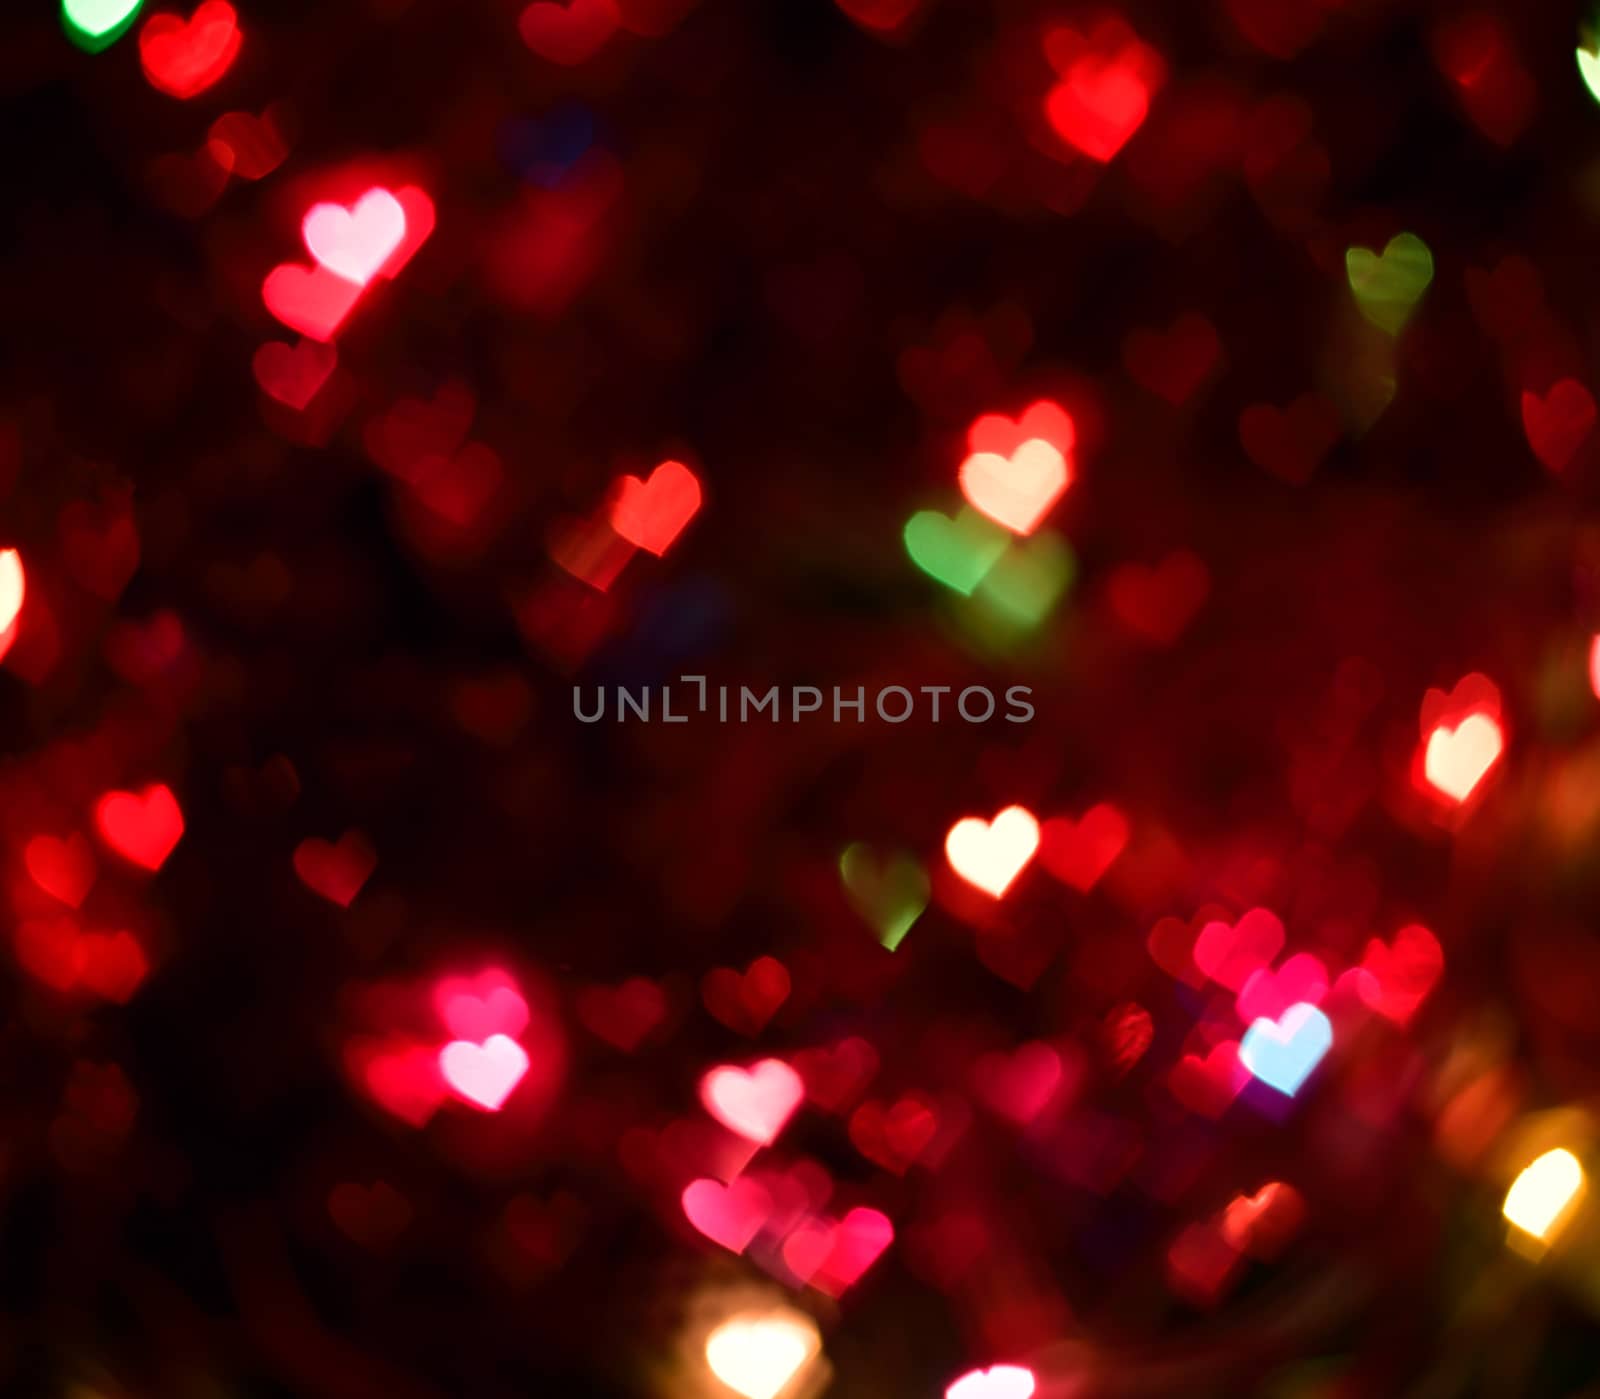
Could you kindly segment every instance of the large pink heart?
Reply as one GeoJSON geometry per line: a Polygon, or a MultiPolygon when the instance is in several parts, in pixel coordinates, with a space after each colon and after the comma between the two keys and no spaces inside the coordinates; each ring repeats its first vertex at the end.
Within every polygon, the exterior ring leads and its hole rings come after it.
{"type": "Polygon", "coordinates": [[[380,271],[405,238],[408,224],[401,202],[387,190],[378,186],[366,192],[350,209],[332,202],[316,204],[307,212],[302,223],[302,233],[307,249],[322,267],[361,287],[380,271]]]}
{"type": "Polygon", "coordinates": [[[693,1226],[706,1237],[737,1254],[743,1252],[766,1222],[772,1211],[772,1197],[758,1182],[743,1177],[728,1185],[709,1179],[697,1179],[683,1190],[681,1201],[685,1215],[693,1226]]]}
{"type": "Polygon", "coordinates": [[[761,1061],[748,1070],[734,1066],[721,1066],[707,1073],[701,1081],[701,1098],[708,1111],[730,1130],[752,1142],[767,1145],[774,1141],[805,1095],[804,1082],[796,1071],[781,1060],[769,1058],[761,1061]]]}
{"type": "Polygon", "coordinates": [[[330,340],[361,296],[361,286],[321,266],[307,267],[300,264],[286,263],[274,268],[262,284],[263,303],[279,321],[313,340],[324,342],[330,340]]]}
{"type": "Polygon", "coordinates": [[[440,1070],[446,1082],[459,1097],[488,1111],[498,1111],[526,1073],[529,1066],[528,1056],[518,1043],[505,1034],[495,1034],[481,1044],[465,1040],[453,1041],[444,1046],[439,1055],[440,1070]]]}

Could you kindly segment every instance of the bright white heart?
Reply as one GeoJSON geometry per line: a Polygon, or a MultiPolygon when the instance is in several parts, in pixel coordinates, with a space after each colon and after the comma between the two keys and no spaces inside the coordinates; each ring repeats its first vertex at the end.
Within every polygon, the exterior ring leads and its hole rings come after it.
{"type": "Polygon", "coordinates": [[[730,1130],[754,1143],[768,1145],[775,1140],[804,1097],[804,1084],[799,1074],[781,1060],[769,1058],[758,1063],[748,1070],[733,1066],[722,1066],[707,1073],[701,1083],[701,1098],[708,1111],[730,1130]]]}
{"type": "Polygon", "coordinates": [[[707,1365],[719,1381],[747,1399],[774,1399],[820,1347],[815,1326],[798,1314],[782,1313],[763,1317],[739,1316],[726,1321],[708,1336],[705,1349],[707,1365]]]}
{"type": "Polygon", "coordinates": [[[1030,1399],[1035,1392],[1036,1382],[1034,1374],[1024,1366],[998,1365],[982,1371],[972,1371],[947,1388],[945,1399],[1030,1399]]]}
{"type": "Polygon", "coordinates": [[[1041,439],[1031,439],[1018,446],[1009,457],[989,452],[972,453],[962,464],[958,475],[964,495],[975,508],[1020,536],[1030,534],[1070,483],[1066,460],[1054,445],[1041,439]]]}
{"type": "Polygon", "coordinates": [[[1430,784],[1457,802],[1464,802],[1500,756],[1503,748],[1503,737],[1500,727],[1492,717],[1482,713],[1473,713],[1452,729],[1441,724],[1430,733],[1425,755],[1424,774],[1430,784]]]}
{"type": "Polygon", "coordinates": [[[1506,1219],[1518,1228],[1538,1239],[1546,1240],[1573,1200],[1585,1187],[1584,1172],[1576,1157],[1564,1149],[1553,1149],[1536,1159],[1517,1176],[1505,1198],[1502,1211],[1506,1219]]]}
{"type": "Polygon", "coordinates": [[[400,202],[385,189],[375,188],[364,194],[351,210],[335,203],[319,203],[310,209],[303,220],[302,231],[305,244],[316,261],[336,275],[363,286],[375,275],[406,237],[406,216],[400,202]]]}
{"type": "Polygon", "coordinates": [[[950,865],[965,880],[997,899],[1002,897],[1013,881],[1032,858],[1039,845],[1040,833],[1038,822],[1026,808],[1014,805],[1003,810],[990,823],[975,817],[961,819],[948,833],[945,849],[950,865]]]}
{"type": "Polygon", "coordinates": [[[19,553],[16,549],[0,550],[0,633],[9,630],[21,609],[25,594],[25,576],[19,553]]]}
{"type": "Polygon", "coordinates": [[[529,1065],[528,1055],[517,1042],[505,1034],[494,1034],[481,1044],[466,1040],[451,1041],[440,1051],[439,1062],[442,1075],[451,1088],[462,1098],[492,1112],[498,1110],[525,1074],[529,1065]]]}

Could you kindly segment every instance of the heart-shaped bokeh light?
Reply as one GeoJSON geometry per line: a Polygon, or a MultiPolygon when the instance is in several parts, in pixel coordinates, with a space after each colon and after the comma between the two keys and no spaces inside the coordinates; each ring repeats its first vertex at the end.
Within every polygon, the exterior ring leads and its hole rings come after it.
{"type": "Polygon", "coordinates": [[[786,1308],[766,1315],[738,1315],[717,1326],[705,1339],[705,1362],[716,1379],[744,1399],[777,1399],[794,1385],[819,1354],[822,1340],[814,1323],[801,1312],[786,1308]]]}
{"type": "Polygon", "coordinates": [[[1012,883],[1031,860],[1039,845],[1040,831],[1038,822],[1025,807],[1014,805],[1004,809],[989,823],[978,817],[963,818],[952,827],[946,838],[946,855],[953,870],[969,883],[996,899],[1002,898],[1012,883]]]}

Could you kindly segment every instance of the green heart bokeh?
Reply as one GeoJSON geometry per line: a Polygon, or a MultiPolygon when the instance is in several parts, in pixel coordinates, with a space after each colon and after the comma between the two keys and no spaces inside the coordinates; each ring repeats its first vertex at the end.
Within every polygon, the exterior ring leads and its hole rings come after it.
{"type": "Polygon", "coordinates": [[[1077,560],[1064,537],[1048,530],[1025,541],[1016,541],[985,575],[974,596],[987,614],[1019,628],[1031,630],[1049,615],[1074,578],[1077,560]]]}
{"type": "Polygon", "coordinates": [[[131,26],[141,7],[143,0],[62,0],[62,21],[64,30],[73,43],[88,52],[99,52],[115,42],[131,26]]]}
{"type": "Polygon", "coordinates": [[[881,862],[866,844],[858,842],[849,846],[840,857],[840,871],[845,889],[854,907],[872,927],[883,945],[893,952],[926,908],[930,891],[929,880],[918,862],[910,854],[896,853],[881,862]]]}
{"type": "Polygon", "coordinates": [[[1391,335],[1396,335],[1403,327],[1433,276],[1432,253],[1421,239],[1410,233],[1400,233],[1390,240],[1381,255],[1362,247],[1350,247],[1346,254],[1347,277],[1361,313],[1372,323],[1391,335]]]}
{"type": "Polygon", "coordinates": [[[1010,534],[973,509],[965,506],[954,519],[932,510],[919,511],[904,526],[903,536],[907,553],[920,569],[953,590],[969,597],[1006,550],[1010,534]]]}

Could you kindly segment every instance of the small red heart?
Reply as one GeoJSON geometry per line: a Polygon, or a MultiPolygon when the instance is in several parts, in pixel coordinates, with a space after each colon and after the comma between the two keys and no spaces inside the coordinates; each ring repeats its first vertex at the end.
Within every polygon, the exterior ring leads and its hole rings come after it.
{"type": "Polygon", "coordinates": [[[1360,967],[1369,977],[1359,983],[1361,997],[1374,1009],[1396,1024],[1405,1025],[1438,981],[1444,966],[1444,955],[1437,939],[1424,925],[1412,924],[1399,930],[1390,946],[1376,938],[1369,941],[1360,967]]]}
{"type": "Polygon", "coordinates": [[[678,461],[667,461],[657,465],[646,482],[630,475],[623,476],[614,484],[609,511],[610,526],[620,538],[657,556],[661,556],[699,509],[702,497],[699,481],[690,469],[678,461]]]}
{"type": "Polygon", "coordinates": [[[327,341],[332,338],[362,295],[363,287],[336,274],[319,265],[286,264],[278,265],[269,273],[262,286],[263,301],[272,315],[287,326],[316,341],[327,341]]]}
{"type": "Polygon", "coordinates": [[[271,397],[298,412],[306,409],[326,383],[337,366],[337,354],[333,346],[304,338],[292,348],[280,341],[272,341],[259,346],[252,360],[252,368],[258,384],[271,397]]]}
{"type": "Polygon", "coordinates": [[[793,1056],[794,1066],[805,1082],[808,1097],[826,1112],[838,1112],[856,1100],[878,1070],[879,1058],[872,1044],[858,1037],[849,1037],[832,1046],[801,1051],[793,1056]]]}
{"type": "Polygon", "coordinates": [[[550,0],[538,0],[523,12],[519,22],[519,30],[526,45],[542,57],[563,66],[578,66],[603,48],[619,27],[621,19],[613,0],[569,0],[566,5],[550,0]]]}
{"type": "Polygon", "coordinates": [[[1175,917],[1166,917],[1157,921],[1147,938],[1147,947],[1154,962],[1170,976],[1196,989],[1203,988],[1207,976],[1194,964],[1193,951],[1199,929],[1194,924],[1175,917]]]}
{"type": "Polygon", "coordinates": [[[1206,317],[1196,312],[1181,314],[1166,330],[1134,329],[1123,340],[1123,361],[1129,373],[1141,386],[1163,398],[1175,407],[1185,403],[1211,374],[1221,357],[1222,346],[1215,329],[1206,317]]]}
{"type": "Polygon", "coordinates": [[[813,1220],[801,1225],[784,1241],[783,1261],[799,1279],[836,1299],[860,1278],[893,1241],[894,1231],[891,1221],[879,1211],[857,1207],[838,1221],[813,1220]]]}
{"type": "Polygon", "coordinates": [[[1238,1195],[1226,1206],[1221,1219],[1221,1235],[1237,1251],[1268,1262],[1280,1253],[1298,1231],[1305,1215],[1305,1204],[1302,1196],[1292,1186],[1274,1181],[1264,1185],[1252,1196],[1238,1195]]]}
{"type": "Polygon", "coordinates": [[[1108,582],[1109,600],[1114,611],[1125,626],[1151,641],[1167,646],[1177,639],[1202,606],[1210,590],[1210,576],[1203,561],[1189,550],[1178,550],[1154,567],[1130,563],[1117,568],[1108,582]]]}
{"type": "Polygon", "coordinates": [[[377,865],[376,853],[361,831],[352,830],[344,833],[336,844],[314,837],[303,840],[294,851],[293,862],[296,873],[307,887],[342,908],[348,908],[377,865]]]}
{"type": "Polygon", "coordinates": [[[1337,412],[1317,393],[1305,393],[1283,411],[1270,404],[1253,404],[1240,413],[1239,432],[1244,450],[1253,462],[1291,484],[1305,485],[1339,438],[1340,426],[1337,412]]]}
{"type": "Polygon", "coordinates": [[[1232,924],[1220,919],[1208,922],[1201,929],[1193,950],[1194,964],[1214,982],[1237,994],[1255,972],[1268,966],[1283,948],[1284,928],[1277,916],[1266,908],[1252,908],[1232,924]]]}
{"type": "Polygon", "coordinates": [[[184,832],[184,822],[178,802],[167,785],[157,783],[148,786],[139,794],[114,790],[102,796],[96,804],[95,817],[102,839],[115,851],[131,862],[153,871],[161,867],[184,832]]]}
{"type": "Polygon", "coordinates": [[[217,118],[208,129],[208,144],[215,158],[225,154],[225,168],[244,179],[254,181],[263,178],[279,166],[287,156],[287,144],[278,124],[277,108],[268,107],[259,118],[245,111],[228,112],[217,118]]]}
{"type": "Polygon", "coordinates": [[[742,1254],[766,1223],[772,1212],[773,1202],[767,1189],[746,1176],[725,1185],[717,1180],[699,1179],[692,1182],[682,1191],[681,1204],[686,1218],[701,1234],[735,1254],[742,1254]]]}
{"type": "Polygon", "coordinates": [[[1166,1262],[1167,1282],[1174,1292],[1194,1305],[1208,1308],[1216,1304],[1238,1274],[1242,1261],[1241,1256],[1216,1225],[1208,1222],[1197,1222],[1185,1228],[1168,1250],[1166,1262]]]}
{"type": "Polygon", "coordinates": [[[1062,77],[1046,97],[1045,114],[1062,140],[1098,164],[1110,161],[1146,119],[1151,97],[1165,79],[1165,64],[1155,51],[1141,42],[1120,19],[1101,24],[1087,39],[1065,26],[1048,32],[1045,39],[1046,56],[1062,77]]]}
{"type": "Polygon", "coordinates": [[[24,859],[29,875],[40,889],[72,908],[78,908],[95,882],[97,870],[91,847],[83,835],[74,831],[64,839],[42,834],[29,839],[24,850],[24,859]]]}
{"type": "Polygon", "coordinates": [[[149,82],[158,89],[180,99],[188,99],[214,84],[229,69],[242,44],[235,9],[224,0],[205,0],[187,21],[168,12],[150,16],[139,35],[140,59],[149,82]]]}
{"type": "Polygon", "coordinates": [[[776,958],[765,956],[755,960],[743,974],[728,968],[713,969],[702,981],[702,998],[711,1015],[729,1028],[744,1034],[757,1034],[789,996],[791,984],[787,969],[776,958]]]}
{"type": "Polygon", "coordinates": [[[419,500],[438,517],[459,528],[469,527],[496,496],[503,478],[500,458],[482,443],[470,443],[452,457],[427,459],[419,463],[411,487],[419,500]]]}
{"type": "Polygon", "coordinates": [[[994,1052],[980,1056],[972,1068],[972,1083],[978,1095],[994,1112],[1020,1125],[1032,1122],[1060,1093],[1066,1076],[1061,1057],[1051,1046],[1040,1041],[1032,1041],[1009,1054],[994,1052]]]}
{"type": "Polygon", "coordinates": [[[1077,823],[1066,817],[1048,819],[1041,828],[1040,860],[1046,869],[1057,878],[1082,892],[1089,892],[1126,846],[1130,831],[1126,817],[1111,803],[1102,803],[1090,808],[1077,823]]]}
{"type": "Polygon", "coordinates": [[[851,1117],[849,1124],[850,1138],[862,1155],[897,1174],[902,1174],[916,1160],[932,1141],[938,1129],[939,1121],[934,1104],[917,1094],[907,1094],[888,1107],[875,1100],[862,1104],[851,1117]]]}
{"type": "Polygon", "coordinates": [[[69,572],[85,589],[106,601],[116,601],[138,570],[141,553],[139,536],[130,503],[119,495],[96,505],[86,501],[73,501],[63,508],[59,521],[63,551],[69,572]]]}
{"type": "MultiPolygon", "coordinates": [[[[509,1200],[501,1214],[500,1225],[506,1239],[514,1245],[523,1263],[533,1266],[537,1274],[555,1270],[572,1254],[580,1239],[584,1216],[582,1205],[575,1196],[561,1191],[545,1202],[530,1194],[520,1194],[509,1200]]],[[[529,1280],[525,1266],[513,1270],[525,1281],[529,1280]]]]}
{"type": "Polygon", "coordinates": [[[1551,386],[1543,397],[1529,389],[1523,392],[1521,398],[1521,415],[1527,439],[1535,455],[1551,472],[1559,472],[1567,466],[1590,436],[1597,419],[1595,399],[1585,386],[1572,378],[1563,378],[1551,386]]]}
{"type": "Polygon", "coordinates": [[[420,1128],[435,1114],[445,1098],[446,1088],[440,1073],[437,1050],[425,1045],[404,1040],[377,1047],[352,1045],[350,1056],[356,1075],[379,1106],[413,1127],[420,1128]]]}
{"type": "Polygon", "coordinates": [[[1168,1075],[1168,1087],[1174,1098],[1191,1112],[1213,1119],[1220,1117],[1237,1097],[1252,1075],[1238,1058],[1239,1041],[1227,1040],[1213,1047],[1204,1058],[1191,1054],[1184,1054],[1168,1075]]]}
{"type": "Polygon", "coordinates": [[[666,995],[657,984],[645,977],[635,977],[615,988],[588,987],[577,997],[577,1012],[580,1019],[592,1033],[624,1052],[631,1053],[664,1019],[668,1009],[666,995]]]}
{"type": "Polygon", "coordinates": [[[18,963],[38,980],[59,991],[68,991],[77,984],[83,961],[81,939],[77,925],[70,918],[26,919],[19,924],[13,937],[18,963]]]}
{"type": "Polygon", "coordinates": [[[148,973],[148,962],[138,941],[126,930],[111,934],[87,934],[81,939],[79,980],[88,989],[104,999],[126,1005],[148,973]]]}
{"type": "Polygon", "coordinates": [[[370,419],[363,434],[364,445],[371,458],[383,469],[405,481],[412,481],[425,461],[453,456],[467,437],[475,415],[476,401],[473,392],[464,384],[452,381],[441,386],[431,399],[400,398],[388,410],[370,419]]]}

